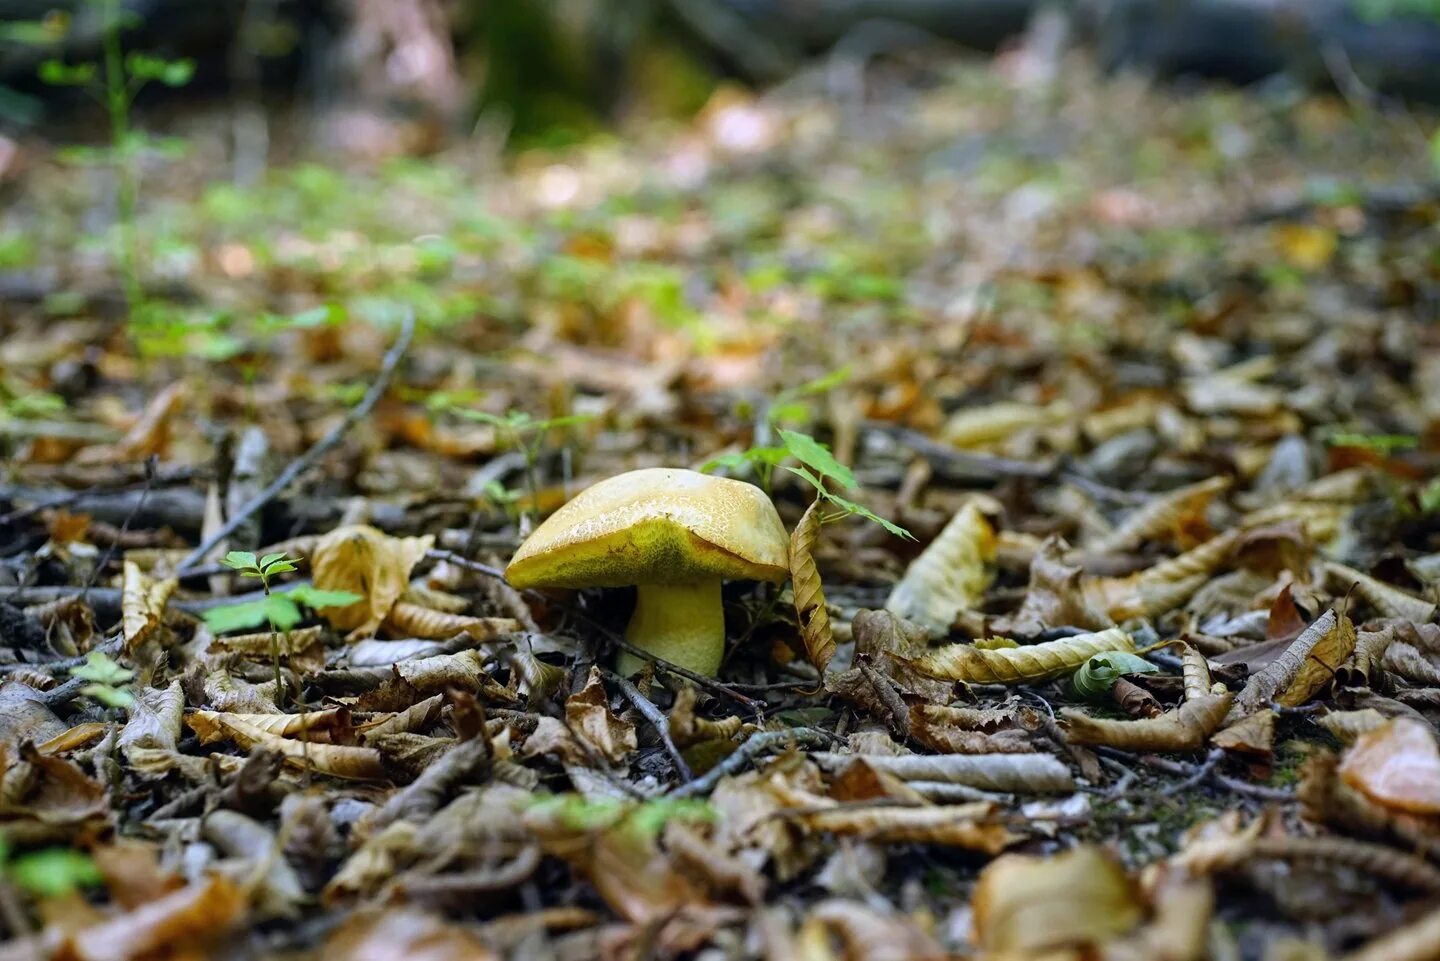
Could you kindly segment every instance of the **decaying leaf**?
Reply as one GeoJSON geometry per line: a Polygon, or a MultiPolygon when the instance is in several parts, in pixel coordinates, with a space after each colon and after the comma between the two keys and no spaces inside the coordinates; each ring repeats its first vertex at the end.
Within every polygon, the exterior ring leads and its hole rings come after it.
{"type": "Polygon", "coordinates": [[[188,715],[185,721],[203,741],[229,740],[248,750],[256,745],[283,754],[291,764],[323,774],[346,779],[384,779],[387,775],[380,753],[373,748],[331,744],[313,743],[281,737],[244,721],[229,719],[223,714],[201,711],[188,715]]]}
{"type": "Polygon", "coordinates": [[[1354,569],[1335,562],[1326,562],[1324,569],[1329,583],[1336,590],[1342,592],[1352,589],[1383,617],[1406,620],[1419,624],[1428,623],[1435,617],[1437,605],[1414,596],[1354,569]]]}
{"type": "Polygon", "coordinates": [[[1360,735],[1383,726],[1387,723],[1387,718],[1373,707],[1364,709],[1347,711],[1329,711],[1315,718],[1316,723],[1344,744],[1352,744],[1360,735]]]}
{"type": "MultiPolygon", "coordinates": [[[[1354,645],[1354,628],[1348,617],[1339,614],[1332,608],[1321,615],[1263,670],[1251,676],[1236,698],[1227,721],[1233,722],[1266,706],[1280,693],[1288,690],[1299,675],[1313,649],[1325,642],[1324,649],[1345,649],[1347,658],[1354,645]],[[1342,635],[1337,639],[1325,640],[1332,634],[1342,635]]],[[[1306,684],[1316,679],[1319,674],[1311,672],[1306,684]]]]}
{"type": "Polygon", "coordinates": [[[1178,532],[1189,516],[1203,512],[1205,506],[1217,495],[1229,489],[1232,481],[1229,477],[1217,476],[1158,495],[1130,514],[1112,531],[1086,546],[1098,553],[1118,552],[1135,548],[1148,541],[1178,532]]]}
{"type": "Polygon", "coordinates": [[[122,626],[127,651],[134,653],[151,635],[159,625],[169,599],[179,584],[175,577],[156,581],[145,574],[132,562],[126,561],[123,567],[123,580],[121,600],[122,614],[122,626]]]}
{"type": "Polygon", "coordinates": [[[434,536],[394,538],[370,526],[356,525],[334,529],[315,544],[312,565],[315,586],[321,590],[346,591],[362,596],[362,600],[346,606],[321,608],[321,613],[333,627],[350,632],[351,640],[372,636],[407,589],[411,571],[433,544],[434,536]]]}
{"type": "Polygon", "coordinates": [[[384,958],[406,958],[418,961],[491,961],[501,956],[470,931],[413,907],[391,907],[383,909],[355,913],[329,934],[319,956],[319,961],[377,961],[384,958]]]}
{"type": "MultiPolygon", "coordinates": [[[[1064,793],[1074,789],[1074,779],[1068,767],[1050,754],[1026,753],[1022,754],[942,755],[863,755],[864,762],[876,770],[893,774],[907,781],[925,781],[965,785],[986,790],[1003,792],[1064,793]]],[[[826,770],[840,770],[856,760],[856,755],[825,752],[817,752],[811,757],[826,770]]]]}
{"type": "Polygon", "coordinates": [[[122,438],[114,443],[93,446],[80,451],[75,458],[76,464],[116,464],[142,461],[149,456],[164,454],[169,445],[171,420],[187,396],[184,382],[175,382],[156,393],[139,417],[122,438]]]}
{"type": "Polygon", "coordinates": [[[1110,626],[1111,622],[1105,615],[1090,606],[1083,589],[1081,568],[1067,563],[1064,558],[1067,551],[1065,543],[1056,536],[1043,541],[1031,561],[1029,584],[1020,609],[1011,615],[1003,615],[993,620],[990,627],[999,634],[1027,637],[1036,635],[1049,628],[1066,627],[1099,630],[1110,626]]]}
{"type": "Polygon", "coordinates": [[[1268,711],[1259,711],[1225,727],[1211,736],[1210,742],[1215,746],[1236,753],[1267,761],[1274,757],[1275,713],[1268,711]]]}
{"type": "Polygon", "coordinates": [[[988,650],[965,644],[953,644],[937,649],[912,662],[915,670],[932,677],[977,684],[1011,684],[1030,683],[1061,676],[1074,671],[1093,655],[1107,651],[1134,652],[1134,644],[1129,635],[1119,628],[1111,628],[1101,632],[1082,634],[1034,645],[988,650]]]}
{"type": "Polygon", "coordinates": [[[1405,717],[1392,719],[1379,727],[1359,735],[1343,757],[1339,769],[1340,777],[1348,784],[1382,805],[1398,810],[1427,815],[1440,814],[1440,751],[1434,732],[1424,722],[1405,717]]]}
{"type": "Polygon", "coordinates": [[[819,509],[823,501],[819,497],[810,504],[792,533],[789,548],[789,561],[795,609],[808,660],[822,673],[834,654],[836,646],[819,573],[813,555],[821,525],[819,509]]]}
{"type": "Polygon", "coordinates": [[[445,639],[463,635],[476,642],[485,642],[511,634],[521,629],[520,621],[510,618],[474,617],[429,609],[398,600],[390,609],[383,622],[387,632],[397,637],[427,639],[445,639]]]}
{"type": "Polygon", "coordinates": [[[629,722],[616,717],[611,711],[599,668],[592,666],[584,687],[566,700],[565,708],[566,720],[572,730],[585,739],[611,764],[623,763],[638,745],[635,727],[629,722]]]}
{"type": "Polygon", "coordinates": [[[1202,748],[1206,740],[1221,723],[1230,707],[1233,696],[1229,691],[1187,701],[1177,709],[1149,719],[1118,721],[1096,719],[1070,708],[1061,709],[1061,716],[1067,723],[1067,738],[1073,744],[1097,744],[1135,751],[1196,751],[1202,748]]]}
{"type": "Polygon", "coordinates": [[[810,830],[848,836],[857,836],[879,843],[922,843],[965,848],[995,855],[1022,838],[1008,830],[1000,819],[998,806],[989,803],[980,802],[966,805],[911,807],[884,807],[842,806],[815,811],[801,811],[792,816],[810,830]]]}
{"type": "Polygon", "coordinates": [[[942,438],[959,449],[981,447],[1004,440],[1025,429],[1043,427],[1066,423],[1073,418],[1073,410],[1063,400],[1047,405],[1036,405],[1013,402],[1003,402],[980,407],[967,407],[953,414],[942,429],[942,438]]]}
{"type": "Polygon", "coordinates": [[[1353,624],[1347,616],[1341,615],[1335,630],[1327,631],[1306,651],[1304,659],[1294,677],[1276,699],[1283,706],[1299,706],[1333,683],[1340,668],[1352,655],[1355,649],[1357,635],[1353,624]]]}
{"type": "Polygon", "coordinates": [[[995,533],[978,502],[972,499],[966,503],[946,525],[937,537],[911,564],[886,601],[885,609],[902,618],[922,625],[936,637],[948,634],[957,614],[977,605],[994,579],[995,533]]]}
{"type": "Polygon", "coordinates": [[[1083,845],[1048,859],[1007,854],[988,865],[981,873],[972,900],[975,941],[989,953],[1016,952],[1018,956],[1036,957],[1038,952],[1063,948],[1098,948],[1136,928],[1145,914],[1138,890],[1122,868],[1101,849],[1083,845]]]}
{"type": "Polygon", "coordinates": [[[727,741],[739,734],[744,724],[743,718],[734,715],[716,720],[700,717],[696,712],[698,697],[693,687],[684,684],[677,690],[674,703],[669,714],[670,734],[675,743],[682,748],[708,741],[727,741]]]}
{"type": "Polygon", "coordinates": [[[1336,671],[1335,678],[1338,687],[1368,687],[1382,677],[1385,657],[1396,636],[1395,625],[1386,625],[1377,631],[1357,631],[1353,654],[1336,671]]]}
{"type": "Polygon", "coordinates": [[[1363,947],[1344,955],[1341,961],[1424,961],[1440,956],[1440,909],[1434,909],[1413,921],[1381,936],[1363,947]]]}
{"type": "Polygon", "coordinates": [[[1201,837],[1188,843],[1173,861],[1192,873],[1205,874],[1225,872],[1246,866],[1257,859],[1297,862],[1332,868],[1344,866],[1416,891],[1440,892],[1440,870],[1421,858],[1385,845],[1338,837],[1304,837],[1262,834],[1263,819],[1258,819],[1245,828],[1211,837],[1201,837]]]}
{"type": "Polygon", "coordinates": [[[1087,579],[1083,583],[1087,599],[1092,606],[1117,621],[1135,617],[1156,617],[1184,603],[1220,566],[1231,554],[1243,536],[1243,530],[1232,529],[1214,537],[1185,553],[1128,577],[1087,579]]]}
{"type": "Polygon", "coordinates": [[[207,880],[184,887],[129,912],[86,928],[63,938],[54,955],[84,961],[128,961],[153,957],[160,951],[202,950],[207,945],[215,944],[244,918],[247,898],[238,885],[220,875],[212,875],[207,880]]]}
{"type": "Polygon", "coordinates": [[[927,934],[899,912],[888,913],[855,900],[838,898],[817,904],[809,913],[792,946],[776,946],[778,951],[769,955],[774,958],[791,957],[808,961],[860,961],[868,958],[883,961],[942,961],[949,955],[927,934]],[[843,953],[837,957],[830,949],[831,934],[840,940],[843,953]]]}

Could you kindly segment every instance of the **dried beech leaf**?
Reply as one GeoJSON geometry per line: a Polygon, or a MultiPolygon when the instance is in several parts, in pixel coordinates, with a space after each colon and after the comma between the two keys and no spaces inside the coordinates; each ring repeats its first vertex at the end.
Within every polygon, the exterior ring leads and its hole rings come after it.
{"type": "Polygon", "coordinates": [[[986,650],[965,644],[952,644],[931,652],[911,663],[916,670],[931,677],[976,684],[1018,684],[1046,680],[1073,672],[1092,656],[1105,651],[1134,652],[1134,644],[1129,635],[1119,628],[1111,628],[1100,632],[1076,635],[1040,644],[992,650],[986,650]]]}
{"type": "MultiPolygon", "coordinates": [[[[907,781],[925,781],[966,785],[991,791],[1041,793],[1065,793],[1074,790],[1074,780],[1069,768],[1051,754],[1025,754],[943,755],[863,755],[864,762],[877,770],[895,775],[907,781]]],[[[810,756],[826,770],[840,770],[855,760],[857,755],[826,752],[818,752],[810,756]]]]}
{"type": "Polygon", "coordinates": [[[1422,721],[1401,716],[1360,735],[1342,758],[1339,773],[1344,782],[1387,808],[1427,815],[1440,814],[1440,750],[1434,732],[1422,721]]]}
{"type": "Polygon", "coordinates": [[[324,667],[324,648],[321,625],[317,625],[278,633],[268,631],[237,635],[230,635],[212,638],[209,645],[209,654],[231,653],[268,662],[272,655],[272,644],[277,647],[282,660],[299,670],[318,670],[324,667]]]}
{"type": "Polygon", "coordinates": [[[1437,609],[1435,604],[1417,597],[1354,569],[1335,562],[1326,562],[1325,569],[1327,580],[1334,589],[1343,592],[1352,589],[1383,617],[1410,621],[1417,624],[1429,623],[1434,617],[1437,609]]]}
{"type": "Polygon", "coordinates": [[[343,745],[308,743],[279,736],[242,721],[228,719],[223,714],[201,711],[187,716],[186,722],[204,742],[222,739],[232,741],[247,750],[257,745],[284,755],[289,762],[301,768],[308,767],[315,772],[345,779],[384,779],[387,775],[380,752],[372,748],[343,745]]]}
{"type": "Polygon", "coordinates": [[[178,679],[164,689],[150,688],[140,691],[130,709],[130,719],[120,734],[117,746],[128,755],[131,749],[136,747],[176,751],[183,724],[184,695],[178,679]]]}
{"type": "Polygon", "coordinates": [[[693,687],[685,685],[679,688],[669,715],[670,734],[677,746],[682,748],[706,741],[729,740],[739,734],[745,723],[738,715],[715,720],[700,717],[695,713],[698,697],[693,687]]]}
{"type": "Polygon", "coordinates": [[[1361,735],[1387,724],[1387,718],[1373,707],[1365,709],[1346,711],[1330,711],[1316,718],[1315,722],[1325,730],[1344,744],[1352,744],[1361,735]]]}
{"type": "Polygon", "coordinates": [[[1213,694],[1185,702],[1181,707],[1150,719],[1120,721],[1096,719],[1070,708],[1062,709],[1061,716],[1068,724],[1067,739],[1071,744],[1096,744],[1136,751],[1194,751],[1202,748],[1206,740],[1226,716],[1233,697],[1228,691],[1223,694],[1213,694]]]}
{"type": "Polygon", "coordinates": [[[1136,928],[1145,914],[1138,890],[1121,867],[1100,848],[1086,845],[1046,859],[1006,854],[983,869],[972,898],[974,939],[988,953],[1016,952],[1008,957],[1038,957],[1040,952],[1067,947],[1096,949],[1136,928]]]}
{"type": "MultiPolygon", "coordinates": [[[[1338,641],[1339,645],[1354,650],[1354,628],[1348,617],[1339,614],[1332,608],[1321,615],[1263,670],[1251,676],[1236,698],[1228,721],[1233,722],[1270,704],[1279,692],[1286,691],[1297,678],[1311,651],[1332,633],[1348,633],[1348,643],[1343,637],[1338,641]]],[[[1327,642],[1327,648],[1336,641],[1327,642]]]]}
{"type": "Polygon", "coordinates": [[[312,558],[313,580],[320,590],[347,591],[361,596],[361,600],[347,606],[322,608],[320,612],[333,627],[350,632],[351,640],[372,636],[408,587],[411,571],[433,544],[434,536],[395,538],[365,524],[338,528],[322,537],[315,546],[312,558]]]}
{"type": "Polygon", "coordinates": [[[796,813],[792,818],[810,830],[845,836],[858,836],[877,843],[917,843],[959,847],[995,855],[1023,838],[1008,830],[1000,820],[998,806],[985,802],[964,805],[917,807],[841,807],[796,813]]]}
{"type": "Polygon", "coordinates": [[[1190,516],[1203,513],[1206,505],[1218,494],[1228,490],[1232,482],[1229,477],[1217,476],[1158,495],[1126,517],[1113,531],[1088,545],[1088,549],[1098,553],[1113,553],[1134,549],[1147,541],[1160,539],[1178,531],[1190,516]]]}
{"type": "Polygon", "coordinates": [[[1213,681],[1208,661],[1202,653],[1189,644],[1184,644],[1181,652],[1183,687],[1185,698],[1188,700],[1214,693],[1212,689],[1213,681]]]}
{"type": "Polygon", "coordinates": [[[1385,655],[1395,639],[1395,625],[1387,625],[1377,631],[1359,631],[1356,636],[1355,647],[1352,654],[1341,667],[1337,669],[1335,678],[1337,687],[1368,687],[1383,676],[1385,655]]]}
{"type": "Polygon", "coordinates": [[[1220,566],[1231,554],[1244,534],[1241,529],[1233,529],[1208,540],[1186,553],[1165,561],[1137,574],[1121,578],[1097,578],[1086,580],[1083,586],[1090,604],[1117,621],[1138,617],[1156,617],[1183,604],[1220,566]]]}
{"type": "Polygon", "coordinates": [[[178,579],[172,578],[156,581],[143,573],[139,567],[132,562],[126,561],[123,566],[123,577],[121,601],[122,615],[122,628],[127,651],[133,654],[151,635],[160,623],[168,600],[178,586],[178,579]]]}
{"type": "Polygon", "coordinates": [[[565,708],[566,720],[571,729],[586,740],[611,764],[620,764],[639,746],[634,725],[618,718],[611,712],[599,667],[592,666],[584,687],[566,700],[565,708]]]}
{"type": "Polygon", "coordinates": [[[1428,651],[1424,651],[1407,642],[1397,639],[1387,646],[1381,658],[1381,664],[1385,671],[1416,683],[1440,687],[1440,657],[1428,651]]]}
{"type": "Polygon", "coordinates": [[[383,958],[410,959],[417,961],[498,961],[500,956],[471,931],[414,907],[398,906],[353,914],[329,934],[319,954],[319,961],[378,961],[383,958]]]}
{"type": "Polygon", "coordinates": [[[976,501],[971,500],[962,507],[937,536],[911,564],[886,601],[885,609],[900,617],[922,625],[935,636],[947,635],[956,617],[961,611],[977,606],[993,580],[996,545],[995,532],[976,501]]]}
{"type": "Polygon", "coordinates": [[[243,919],[248,898],[238,885],[220,875],[212,875],[207,880],[184,887],[129,912],[79,931],[67,937],[54,956],[83,961],[126,961],[157,957],[161,951],[168,956],[179,956],[187,947],[202,957],[204,945],[216,943],[243,919]]]}
{"type": "Polygon", "coordinates": [[[821,525],[819,508],[823,500],[817,498],[810,505],[792,533],[789,548],[789,561],[795,609],[808,660],[823,673],[836,650],[832,627],[827,609],[820,577],[813,555],[821,525]]]}
{"type": "Polygon", "coordinates": [[[153,397],[134,424],[121,439],[113,443],[87,447],[75,456],[74,463],[78,465],[107,465],[140,462],[149,457],[165,455],[169,446],[171,420],[186,396],[185,384],[177,382],[167,386],[153,397]]]}
{"type": "Polygon", "coordinates": [[[1069,404],[1062,400],[1046,405],[1037,405],[1006,401],[979,407],[967,407],[950,416],[941,430],[941,439],[958,448],[977,448],[1003,441],[1024,430],[1068,423],[1075,416],[1069,404]]]}
{"type": "Polygon", "coordinates": [[[1426,961],[1440,956],[1440,909],[1433,909],[1417,919],[1394,930],[1343,956],[1339,961],[1426,961]]]}
{"type": "Polygon", "coordinates": [[[1057,536],[1045,540],[1032,558],[1029,568],[1030,577],[1024,601],[1017,612],[993,619],[991,628],[1004,635],[1034,636],[1049,628],[1069,626],[1098,631],[1112,625],[1104,614],[1090,607],[1082,586],[1082,568],[1065,563],[1066,545],[1057,536]]]}
{"type": "Polygon", "coordinates": [[[1211,738],[1211,744],[1231,752],[1254,757],[1267,762],[1274,757],[1275,715],[1269,711],[1259,711],[1216,732],[1211,738]]]}
{"type": "Polygon", "coordinates": [[[395,637],[437,640],[463,635],[476,642],[484,642],[507,636],[521,630],[520,621],[510,618],[487,618],[468,616],[433,610],[398,600],[391,608],[384,620],[385,631],[395,637]]]}
{"type": "Polygon", "coordinates": [[[1341,615],[1336,629],[1325,633],[1308,651],[1296,675],[1276,700],[1282,705],[1292,707],[1307,703],[1311,698],[1333,682],[1338,670],[1351,656],[1355,649],[1357,636],[1353,624],[1348,617],[1341,615]]]}

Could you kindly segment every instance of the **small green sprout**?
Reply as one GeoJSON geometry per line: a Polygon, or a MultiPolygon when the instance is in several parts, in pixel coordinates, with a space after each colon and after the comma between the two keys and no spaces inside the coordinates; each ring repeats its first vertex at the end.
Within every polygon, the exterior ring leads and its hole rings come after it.
{"type": "Polygon", "coordinates": [[[131,706],[135,699],[128,685],[134,676],[134,670],[122,667],[101,650],[88,653],[86,663],[70,670],[72,676],[92,682],[81,689],[80,693],[108,707],[123,708],[131,706]]]}

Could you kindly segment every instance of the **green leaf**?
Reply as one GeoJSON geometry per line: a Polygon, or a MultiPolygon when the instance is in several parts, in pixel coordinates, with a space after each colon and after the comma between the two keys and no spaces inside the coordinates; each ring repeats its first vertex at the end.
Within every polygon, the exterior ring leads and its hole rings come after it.
{"type": "Polygon", "coordinates": [[[856,481],[850,470],[838,462],[827,448],[808,435],[802,433],[780,429],[779,433],[786,447],[793,456],[822,477],[828,477],[844,488],[849,489],[856,487],[856,481]]]}
{"type": "Polygon", "coordinates": [[[235,570],[258,570],[256,556],[253,552],[243,551],[230,551],[222,561],[228,567],[235,570]]]}
{"type": "Polygon", "coordinates": [[[258,566],[262,569],[266,569],[271,565],[287,557],[286,552],[274,552],[261,557],[258,562],[258,566]]]}
{"type": "Polygon", "coordinates": [[[117,708],[127,708],[133,705],[135,700],[134,696],[128,688],[120,687],[114,687],[104,684],[89,684],[81,688],[80,693],[108,707],[117,708]]]}
{"type": "Polygon", "coordinates": [[[20,856],[9,865],[6,873],[16,885],[31,894],[40,897],[54,897],[72,893],[82,888],[94,887],[104,881],[101,873],[89,856],[80,851],[63,848],[49,848],[20,856]]]}
{"type": "Polygon", "coordinates": [[[308,584],[303,584],[284,595],[293,598],[297,601],[317,610],[322,608],[347,606],[363,599],[362,595],[350,592],[318,589],[308,584]]]}
{"type": "Polygon", "coordinates": [[[748,469],[751,464],[745,453],[731,452],[713,458],[701,465],[700,472],[705,473],[711,473],[718,469],[723,469],[733,471],[743,471],[748,469]]]}
{"type": "Polygon", "coordinates": [[[847,513],[867,519],[880,525],[893,535],[906,539],[913,540],[917,539],[909,531],[878,515],[864,506],[834,494],[828,492],[823,495],[829,501],[844,509],[847,513]]]}
{"type": "Polygon", "coordinates": [[[195,60],[188,58],[183,58],[178,60],[166,63],[159,77],[160,81],[167,86],[174,87],[180,87],[188,84],[195,74],[195,60]]]}
{"type": "Polygon", "coordinates": [[[68,65],[58,60],[50,59],[41,63],[37,74],[43,83],[56,86],[82,86],[94,78],[96,71],[95,64],[68,65]]]}
{"type": "Polygon", "coordinates": [[[282,560],[274,563],[264,569],[267,576],[271,575],[296,571],[298,569],[293,561],[289,560],[282,560]]]}
{"type": "Polygon", "coordinates": [[[86,663],[70,669],[70,675],[101,684],[112,685],[124,684],[134,678],[134,671],[123,667],[102,651],[92,651],[87,656],[86,663]]]}
{"type": "Polygon", "coordinates": [[[219,634],[237,630],[251,630],[266,625],[267,621],[268,597],[240,602],[207,609],[202,615],[204,621],[214,633],[219,634]]]}
{"type": "Polygon", "coordinates": [[[1159,671],[1158,666],[1133,653],[1116,651],[1094,654],[1076,671],[1071,680],[1074,690],[1081,696],[1090,700],[1103,700],[1120,677],[1127,674],[1153,673],[1159,671]]]}

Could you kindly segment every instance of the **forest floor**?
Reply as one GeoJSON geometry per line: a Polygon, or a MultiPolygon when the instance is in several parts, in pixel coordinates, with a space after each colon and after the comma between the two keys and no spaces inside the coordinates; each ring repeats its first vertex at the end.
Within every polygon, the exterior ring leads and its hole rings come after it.
{"type": "Polygon", "coordinates": [[[0,207],[0,810],[0,958],[667,958],[1425,959],[1440,956],[1440,482],[1440,190],[1428,143],[1437,118],[1328,95],[1158,88],[1021,53],[985,65],[929,64],[807,74],[764,96],[723,91],[691,125],[659,124],[569,149],[500,159],[476,145],[354,173],[315,162],[273,169],[251,188],[228,183],[222,141],[196,126],[186,158],[146,160],[135,234],[143,296],[129,306],[114,271],[113,183],[105,172],[37,154],[0,207]],[[536,522],[593,482],[652,465],[701,469],[764,484],[789,532],[793,586],[731,582],[724,593],[729,650],[717,679],[659,667],[627,682],[613,670],[633,591],[515,591],[500,574],[536,522]]]}

